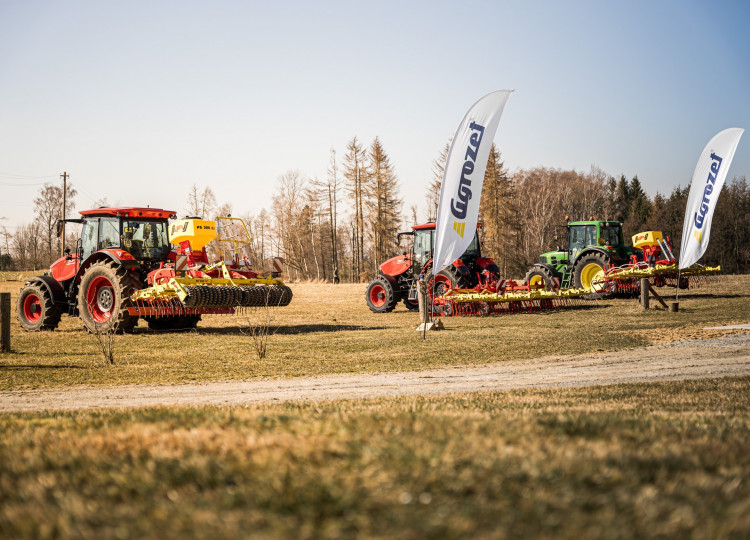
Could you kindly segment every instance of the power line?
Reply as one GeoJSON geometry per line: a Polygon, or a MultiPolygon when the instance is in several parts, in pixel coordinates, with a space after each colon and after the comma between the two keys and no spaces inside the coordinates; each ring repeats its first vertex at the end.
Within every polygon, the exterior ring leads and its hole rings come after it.
{"type": "Polygon", "coordinates": [[[0,181],[0,185],[6,186],[23,187],[31,187],[46,184],[47,182],[24,183],[18,183],[4,182],[0,181]]]}
{"type": "Polygon", "coordinates": [[[24,175],[16,174],[12,173],[0,172],[0,177],[9,179],[20,180],[34,180],[52,178],[56,178],[56,175],[24,175]]]}

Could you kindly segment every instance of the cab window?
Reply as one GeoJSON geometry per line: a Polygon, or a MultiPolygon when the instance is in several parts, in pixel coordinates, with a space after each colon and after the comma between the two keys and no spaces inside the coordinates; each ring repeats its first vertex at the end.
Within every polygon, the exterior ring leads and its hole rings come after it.
{"type": "Polygon", "coordinates": [[[434,234],[434,230],[415,230],[414,249],[414,257],[413,261],[415,273],[420,273],[422,268],[427,261],[432,257],[434,234]]]}
{"type": "Polygon", "coordinates": [[[98,249],[103,249],[115,247],[120,247],[120,243],[119,220],[116,218],[100,218],[100,225],[98,249]]]}
{"type": "Polygon", "coordinates": [[[616,248],[619,244],[619,227],[608,225],[603,225],[601,231],[601,235],[603,239],[605,244],[616,248]]]}
{"type": "Polygon", "coordinates": [[[82,232],[82,243],[81,247],[82,251],[82,259],[86,259],[97,250],[98,219],[94,218],[92,219],[88,219],[83,223],[82,232]]]}
{"type": "Polygon", "coordinates": [[[597,246],[596,231],[596,225],[576,225],[570,227],[570,241],[569,250],[574,254],[579,251],[588,246],[597,246]]]}
{"type": "Polygon", "coordinates": [[[579,225],[575,226],[570,226],[570,242],[569,249],[573,251],[582,249],[585,245],[585,233],[584,226],[579,225]]]}

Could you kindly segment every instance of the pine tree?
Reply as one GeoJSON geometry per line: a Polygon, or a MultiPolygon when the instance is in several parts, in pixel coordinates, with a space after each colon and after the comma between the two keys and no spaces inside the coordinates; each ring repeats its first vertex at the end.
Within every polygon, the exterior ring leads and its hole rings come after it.
{"type": "Polygon", "coordinates": [[[393,167],[377,136],[369,148],[368,159],[370,184],[367,204],[369,212],[369,220],[372,225],[373,261],[376,270],[378,265],[395,249],[395,238],[401,222],[400,210],[402,201],[398,196],[398,182],[393,167]]]}
{"type": "Polygon", "coordinates": [[[507,261],[511,256],[514,243],[511,238],[511,223],[514,212],[514,206],[512,198],[512,188],[508,174],[501,159],[501,154],[493,142],[487,164],[481,196],[480,209],[480,218],[484,225],[484,236],[487,255],[493,257],[500,268],[502,275],[507,271],[507,261]]]}

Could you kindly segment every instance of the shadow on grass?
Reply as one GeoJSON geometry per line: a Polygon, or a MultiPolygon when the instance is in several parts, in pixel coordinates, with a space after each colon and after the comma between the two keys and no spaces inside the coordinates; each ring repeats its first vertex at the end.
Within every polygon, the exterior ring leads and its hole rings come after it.
{"type": "MultiPolygon", "coordinates": [[[[688,292],[683,292],[681,291],[679,296],[680,300],[699,299],[713,298],[716,299],[724,298],[729,299],[744,298],[748,298],[748,294],[718,294],[700,293],[696,294],[688,292]]],[[[674,298],[674,293],[671,294],[672,298],[674,298]]],[[[661,296],[664,297],[666,296],[660,293],[661,296]]]]}
{"type": "Polygon", "coordinates": [[[16,364],[6,365],[0,364],[0,370],[9,370],[7,371],[26,369],[86,369],[88,366],[75,365],[71,364],[16,364]]]}
{"type": "MultiPolygon", "coordinates": [[[[364,331],[385,330],[389,328],[385,326],[376,326],[372,327],[356,325],[314,324],[271,326],[269,333],[279,335],[292,335],[323,332],[364,331]]],[[[197,327],[196,329],[182,330],[164,330],[156,331],[145,328],[136,330],[138,334],[151,334],[174,333],[188,332],[200,335],[235,335],[248,327],[244,325],[217,327],[197,327]]]]}

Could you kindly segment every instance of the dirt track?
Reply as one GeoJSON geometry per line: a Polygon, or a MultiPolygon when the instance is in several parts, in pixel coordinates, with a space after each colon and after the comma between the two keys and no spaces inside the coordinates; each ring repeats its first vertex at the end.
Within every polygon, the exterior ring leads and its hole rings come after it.
{"type": "Polygon", "coordinates": [[[667,345],[628,350],[615,353],[549,357],[519,362],[407,372],[333,375],[289,379],[234,381],[171,385],[141,385],[94,387],[71,387],[56,389],[0,392],[0,412],[143,407],[169,405],[229,405],[265,402],[306,401],[496,390],[527,388],[551,388],[750,375],[750,333],[742,333],[715,339],[678,341],[667,345]]]}

